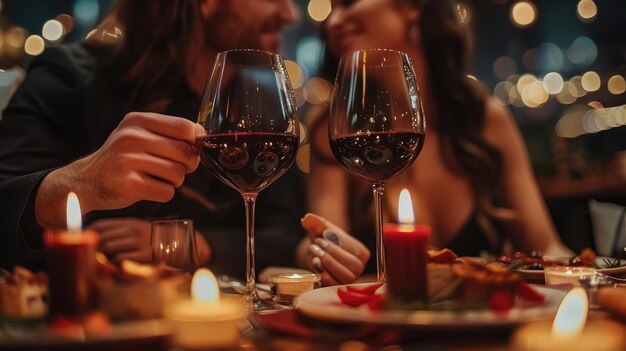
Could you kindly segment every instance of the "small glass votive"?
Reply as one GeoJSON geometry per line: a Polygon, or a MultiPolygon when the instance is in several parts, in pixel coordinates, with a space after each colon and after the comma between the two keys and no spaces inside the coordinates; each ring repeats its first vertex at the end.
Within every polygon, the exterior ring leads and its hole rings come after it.
{"type": "Polygon", "coordinates": [[[321,275],[312,273],[301,274],[299,273],[282,273],[280,274],[275,274],[270,276],[269,281],[271,293],[274,302],[283,305],[292,305],[295,298],[305,292],[321,287],[321,275]]]}
{"type": "Polygon", "coordinates": [[[579,267],[557,266],[549,266],[544,268],[545,284],[548,285],[569,284],[574,286],[578,286],[580,285],[579,281],[580,277],[596,274],[596,269],[591,267],[579,267]]]}

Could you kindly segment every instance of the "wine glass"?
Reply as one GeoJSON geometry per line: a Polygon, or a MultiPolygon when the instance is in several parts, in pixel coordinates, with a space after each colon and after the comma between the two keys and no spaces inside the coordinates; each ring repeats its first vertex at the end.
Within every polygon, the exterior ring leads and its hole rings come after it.
{"type": "Polygon", "coordinates": [[[423,146],[425,134],[425,121],[412,64],[407,54],[395,50],[371,49],[352,52],[342,56],[337,74],[330,108],[329,133],[331,148],[335,157],[348,171],[373,183],[374,201],[376,216],[376,239],[377,275],[378,281],[386,281],[386,275],[384,251],[382,202],[385,181],[404,171],[416,158],[423,146]]]}
{"type": "Polygon", "coordinates": [[[194,228],[193,221],[189,219],[175,219],[173,220],[158,220],[152,222],[151,231],[151,252],[152,262],[157,264],[162,263],[174,268],[180,269],[187,272],[192,273],[199,267],[199,260],[197,254],[197,247],[194,228]]]}
{"type": "Polygon", "coordinates": [[[197,137],[197,144],[202,163],[212,174],[223,182],[241,193],[244,200],[246,212],[247,255],[246,276],[246,297],[252,311],[272,310],[276,306],[261,299],[258,294],[255,283],[254,221],[255,203],[258,193],[284,174],[293,163],[299,144],[299,128],[294,95],[282,57],[274,53],[249,49],[240,49],[218,53],[212,71],[206,86],[198,119],[199,124],[204,127],[205,134],[197,137]]]}

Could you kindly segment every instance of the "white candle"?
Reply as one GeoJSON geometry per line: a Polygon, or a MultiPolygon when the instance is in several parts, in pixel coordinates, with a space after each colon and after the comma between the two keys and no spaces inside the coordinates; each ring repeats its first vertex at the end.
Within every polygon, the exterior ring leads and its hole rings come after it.
{"type": "Polygon", "coordinates": [[[594,350],[615,351],[622,350],[626,344],[625,329],[621,324],[608,320],[598,320],[586,322],[588,307],[588,301],[586,293],[582,288],[573,288],[564,299],[551,326],[551,322],[533,322],[522,327],[513,335],[511,349],[515,351],[551,351],[562,350],[573,351],[594,350]]]}
{"type": "Polygon", "coordinates": [[[219,349],[236,347],[240,338],[239,325],[246,316],[245,308],[237,301],[220,298],[219,290],[216,279],[210,270],[201,268],[194,275],[192,282],[192,298],[178,301],[167,307],[165,313],[167,319],[171,321],[174,327],[174,345],[189,349],[219,349]]]}
{"type": "Polygon", "coordinates": [[[269,277],[270,287],[273,299],[276,303],[287,304],[291,304],[296,297],[307,291],[321,287],[321,275],[317,274],[310,274],[287,273],[283,274],[275,274],[269,277]]]}
{"type": "Polygon", "coordinates": [[[579,286],[579,278],[588,275],[592,275],[596,273],[596,269],[589,267],[578,267],[556,266],[549,266],[544,268],[545,281],[546,285],[569,284],[576,286],[579,286]]]}

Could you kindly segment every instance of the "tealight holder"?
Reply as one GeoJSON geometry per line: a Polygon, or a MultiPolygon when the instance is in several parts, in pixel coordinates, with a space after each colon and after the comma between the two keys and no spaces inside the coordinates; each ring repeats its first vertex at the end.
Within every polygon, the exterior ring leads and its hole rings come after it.
{"type": "Polygon", "coordinates": [[[580,267],[558,266],[549,266],[544,268],[545,282],[546,285],[550,285],[569,284],[575,286],[580,286],[579,280],[581,277],[595,274],[597,270],[591,267],[580,267]]]}
{"type": "Polygon", "coordinates": [[[269,281],[271,293],[274,302],[283,305],[292,306],[295,298],[305,292],[321,287],[321,275],[312,273],[300,274],[302,273],[283,273],[271,275],[269,281]]]}

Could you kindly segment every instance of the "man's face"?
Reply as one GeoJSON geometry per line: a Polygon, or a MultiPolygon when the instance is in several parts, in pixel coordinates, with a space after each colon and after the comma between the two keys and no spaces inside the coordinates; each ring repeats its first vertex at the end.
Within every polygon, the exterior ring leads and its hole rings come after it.
{"type": "Polygon", "coordinates": [[[208,18],[207,27],[207,33],[209,44],[214,50],[219,51],[241,48],[249,48],[265,50],[274,52],[278,50],[281,32],[284,26],[290,24],[295,20],[291,0],[221,0],[216,13],[208,18]]]}

